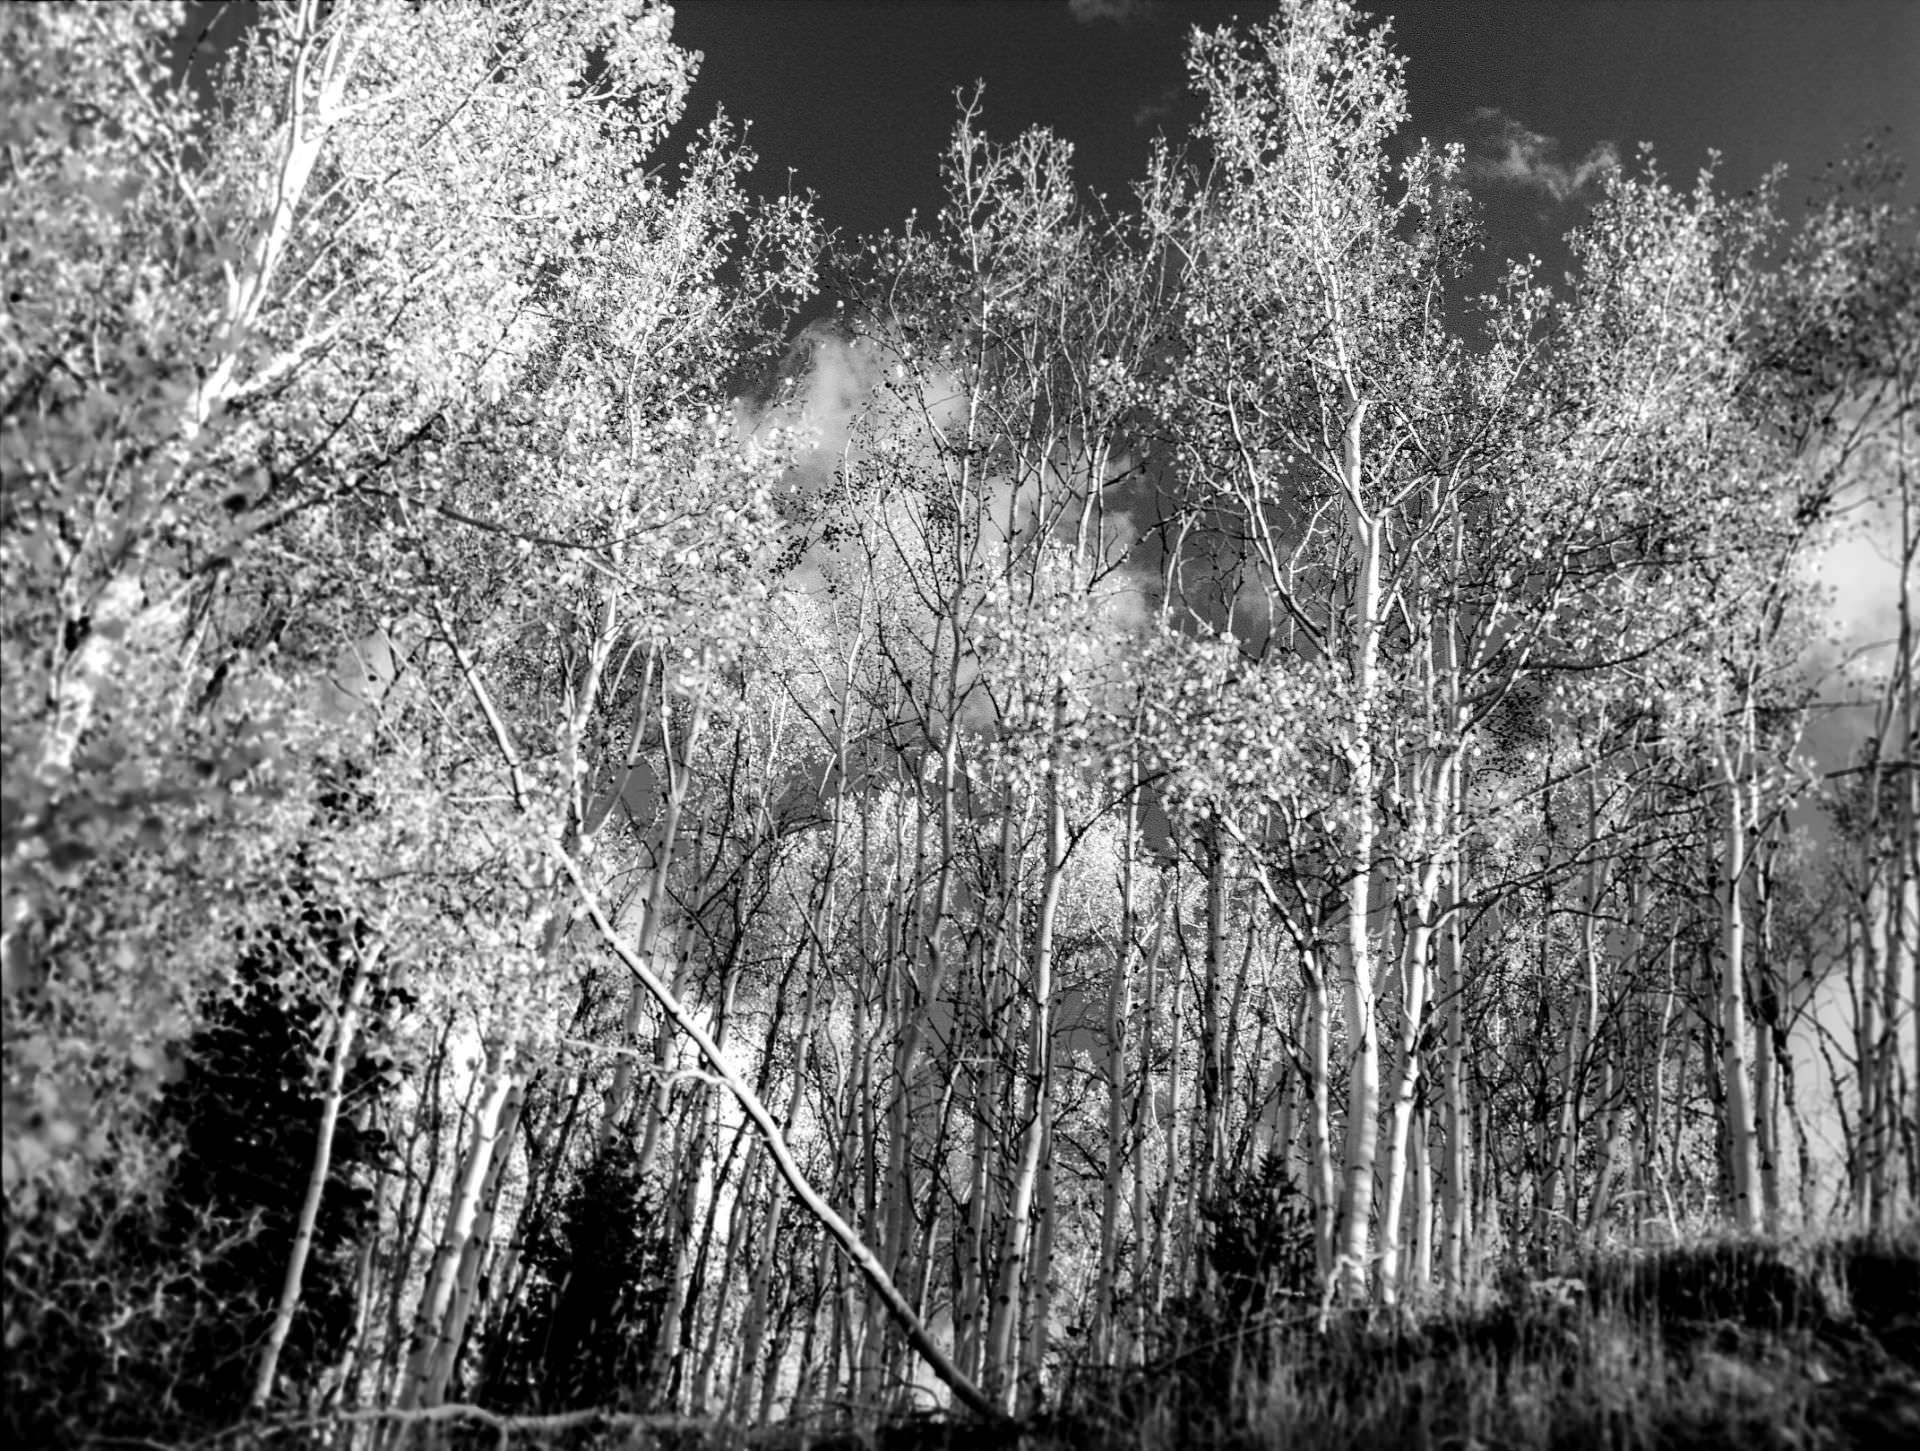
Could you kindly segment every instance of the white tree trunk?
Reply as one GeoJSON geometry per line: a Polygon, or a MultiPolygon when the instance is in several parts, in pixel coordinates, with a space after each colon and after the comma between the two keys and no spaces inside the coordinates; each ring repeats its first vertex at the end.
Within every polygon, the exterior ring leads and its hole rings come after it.
{"type": "Polygon", "coordinates": [[[1734,1224],[1743,1233],[1757,1233],[1761,1227],[1755,1124],[1750,1091],[1746,990],[1746,924],[1742,897],[1747,833],[1741,785],[1729,761],[1726,776],[1727,791],[1722,892],[1722,976],[1719,1006],[1727,1138],[1731,1162],[1734,1224]]]}
{"type": "Polygon", "coordinates": [[[1433,932],[1433,911],[1443,862],[1436,856],[1425,866],[1411,905],[1413,924],[1403,945],[1401,1026],[1397,1045],[1399,1069],[1390,1108],[1388,1148],[1381,1219],[1380,1265],[1375,1294],[1384,1307],[1394,1304],[1401,1282],[1402,1222],[1412,1129],[1423,1065],[1418,1043],[1431,987],[1430,954],[1433,932]]]}
{"type": "Polygon", "coordinates": [[[1018,1383],[1015,1330],[1020,1318],[1022,1277],[1027,1269],[1035,1192],[1042,1151],[1047,1138],[1050,1101],[1053,971],[1053,934],[1064,877],[1066,838],[1064,811],[1057,778],[1050,772],[1045,876],[1034,936],[1031,1016],[1025,1122],[1011,1188],[998,1277],[987,1335],[987,1374],[1004,1410],[1011,1410],[1018,1383]]]}
{"type": "Polygon", "coordinates": [[[330,1169],[333,1141],[344,1094],[344,1081],[369,980],[384,949],[384,942],[376,942],[364,953],[356,952],[350,985],[335,1024],[312,1166],[296,1225],[295,1235],[272,1325],[257,1366],[251,1404],[258,1411],[271,1401],[278,1365],[301,1296],[304,1274],[330,1169]]]}
{"type": "Polygon", "coordinates": [[[1443,933],[1444,989],[1448,1004],[1445,1020],[1446,1056],[1442,1129],[1445,1146],[1442,1181],[1443,1227],[1442,1274],[1448,1293],[1457,1297],[1464,1293],[1467,1246],[1471,1238],[1470,1146],[1467,1140],[1469,1117],[1466,1099],[1465,985],[1463,930],[1460,915],[1464,869],[1457,850],[1449,864],[1449,913],[1443,933]]]}
{"type": "Polygon", "coordinates": [[[419,1302],[413,1341],[399,1399],[401,1410],[436,1404],[431,1398],[434,1373],[442,1354],[460,1261],[478,1218],[484,1186],[493,1164],[495,1138],[518,1075],[512,1069],[514,1048],[503,1033],[496,1036],[489,1050],[481,1101],[475,1112],[472,1135],[447,1211],[440,1242],[419,1302]]]}
{"type": "Polygon", "coordinates": [[[1105,1011],[1106,1142],[1091,1343],[1095,1364],[1113,1364],[1118,1290],[1119,1230],[1122,1180],[1132,1154],[1127,1133],[1128,1079],[1126,1061],[1127,1033],[1132,1011],[1132,972],[1133,941],[1136,930],[1135,876],[1139,819],[1138,791],[1130,793],[1125,811],[1120,862],[1120,916],[1105,1011]]]}
{"type": "Polygon", "coordinates": [[[481,1190],[473,1227],[460,1253],[451,1301],[428,1373],[423,1405],[443,1404],[474,1311],[482,1268],[488,1257],[500,1187],[512,1155],[512,1144],[524,1103],[524,1084],[515,1076],[495,1132],[490,1163],[481,1190]]]}
{"type": "Polygon", "coordinates": [[[1349,792],[1358,827],[1345,891],[1347,922],[1344,962],[1349,1064],[1344,1167],[1335,1271],[1343,1291],[1356,1298],[1365,1297],[1370,1271],[1370,1246],[1380,1086],[1379,1053],[1374,1004],[1374,958],[1370,931],[1375,823],[1375,765],[1371,735],[1380,629],[1383,522],[1365,513],[1362,493],[1361,434],[1367,403],[1355,399],[1346,430],[1344,473],[1361,560],[1357,584],[1354,665],[1355,699],[1354,739],[1349,757],[1352,776],[1349,792]]]}

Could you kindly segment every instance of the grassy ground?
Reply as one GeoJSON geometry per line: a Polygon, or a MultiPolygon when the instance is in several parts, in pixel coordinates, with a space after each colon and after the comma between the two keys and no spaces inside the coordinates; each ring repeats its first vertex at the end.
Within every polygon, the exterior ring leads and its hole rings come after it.
{"type": "Polygon", "coordinates": [[[1078,1373],[1051,1414],[1003,1429],[925,1419],[838,1433],[787,1428],[753,1440],[768,1451],[992,1451],[1250,1451],[1260,1447],[1308,1451],[1571,1451],[1575,1448],[1770,1451],[1854,1447],[1920,1451],[1920,1233],[1891,1242],[1839,1241],[1806,1248],[1727,1242],[1637,1256],[1599,1256],[1540,1281],[1516,1280],[1477,1313],[1383,1319],[1361,1313],[1335,1317],[1322,1332],[1315,1308],[1283,1301],[1255,1322],[1191,1311],[1169,1336],[1177,1342],[1154,1367],[1120,1376],[1078,1373]]]}
{"type": "Polygon", "coordinates": [[[1800,1249],[1733,1243],[1589,1260],[1544,1281],[1517,1281],[1480,1312],[1391,1323],[1357,1314],[1318,1331],[1309,1313],[1243,1333],[1202,1333],[1153,1372],[1100,1386],[1085,1382],[1050,1425],[1030,1427],[1028,1444],[1159,1451],[1269,1447],[1491,1451],[1557,1451],[1561,1448],[1733,1448],[1920,1447],[1920,1235],[1894,1242],[1847,1241],[1800,1249]]]}
{"type": "Polygon", "coordinates": [[[415,1426],[411,1446],[512,1448],[522,1451],[948,1451],[1399,1451],[1640,1451],[1800,1451],[1848,1447],[1920,1451],[1920,1228],[1894,1241],[1839,1240],[1804,1247],[1728,1242],[1574,1262],[1545,1280],[1514,1279],[1472,1314],[1337,1314],[1322,1328],[1317,1306],[1255,1293],[1261,1314],[1240,1309],[1191,1307],[1168,1322],[1166,1352],[1153,1366],[1124,1373],[1073,1372],[1049,1414],[1002,1426],[927,1417],[876,1424],[788,1424],[752,1431],[703,1423],[574,1426],[560,1434],[477,1426],[415,1426]]]}

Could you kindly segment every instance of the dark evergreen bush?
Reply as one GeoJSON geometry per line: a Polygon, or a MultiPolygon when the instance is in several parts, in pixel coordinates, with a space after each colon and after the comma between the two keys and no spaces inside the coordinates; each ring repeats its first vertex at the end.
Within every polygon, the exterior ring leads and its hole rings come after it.
{"type": "MultiPolygon", "coordinates": [[[[160,1097],[150,1129],[173,1153],[157,1185],[99,1183],[76,1205],[49,1205],[31,1222],[7,1212],[8,1349],[4,1422],[10,1444],[52,1447],[114,1437],[165,1441],[227,1428],[247,1411],[260,1354],[272,1323],[314,1163],[334,1018],[355,967],[353,925],[302,882],[289,895],[287,917],[243,952],[233,981],[184,1050],[176,1079],[160,1097]]],[[[280,1399],[299,1402],[339,1358],[352,1325],[358,1248],[373,1224],[375,1175],[390,1146],[381,1125],[381,1101],[400,1077],[383,1026],[404,1003],[401,994],[379,984],[369,993],[352,1057],[299,1304],[278,1363],[280,1399]]]]}
{"type": "MultiPolygon", "coordinates": [[[[162,1119],[180,1143],[154,1252],[198,1255],[195,1291],[203,1303],[180,1347],[180,1408],[198,1422],[225,1424],[245,1410],[256,1362],[272,1321],[313,1165],[326,1071],[326,1023],[347,989],[345,926],[320,920],[310,907],[299,931],[248,956],[239,985],[192,1045],[186,1074],[162,1102],[162,1119]]],[[[391,1078],[391,1063],[376,1047],[356,1052],[334,1136],[329,1173],[304,1274],[301,1298],[279,1361],[280,1382],[295,1395],[340,1356],[352,1323],[355,1261],[362,1236],[372,1226],[374,1174],[388,1144],[368,1108],[391,1078]]]]}
{"type": "Polygon", "coordinates": [[[534,1228],[525,1252],[538,1279],[525,1298],[525,1308],[491,1338],[480,1396],[482,1403],[503,1411],[546,1412],[592,1407],[643,1410],[652,1396],[644,1382],[648,1363],[661,1332],[670,1252],[655,1203],[630,1147],[618,1139],[577,1179],[556,1222],[534,1228]]]}
{"type": "Polygon", "coordinates": [[[1318,1277],[1312,1205],[1290,1177],[1283,1155],[1269,1152],[1254,1168],[1229,1180],[1215,1196],[1199,1207],[1204,1226],[1203,1251],[1217,1309],[1229,1320],[1262,1316],[1283,1302],[1301,1302],[1318,1296],[1318,1277]]]}

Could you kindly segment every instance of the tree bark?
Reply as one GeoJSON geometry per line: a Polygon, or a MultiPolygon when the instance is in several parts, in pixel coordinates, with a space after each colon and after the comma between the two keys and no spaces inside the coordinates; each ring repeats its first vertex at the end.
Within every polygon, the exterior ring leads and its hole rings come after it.
{"type": "Polygon", "coordinates": [[[1374,957],[1370,932],[1375,823],[1375,766],[1372,733],[1381,615],[1381,580],[1384,521],[1369,514],[1363,506],[1361,436],[1368,401],[1354,398],[1346,428],[1343,474],[1361,560],[1355,595],[1354,675],[1355,701],[1354,737],[1349,756],[1351,779],[1349,793],[1357,823],[1350,874],[1345,885],[1347,925],[1344,959],[1349,1065],[1344,1164],[1336,1272],[1344,1293],[1363,1299],[1372,1267],[1369,1254],[1380,1087],[1379,1052],[1374,1007],[1374,957]]]}
{"type": "Polygon", "coordinates": [[[1729,759],[1725,777],[1726,793],[1722,901],[1722,975],[1719,998],[1722,1073],[1725,1099],[1725,1130],[1730,1160],[1734,1221],[1741,1233],[1757,1233],[1761,1227],[1755,1126],[1750,1092],[1746,990],[1746,928],[1742,885],[1746,872],[1747,825],[1743,805],[1743,784],[1729,759]]]}
{"type": "Polygon", "coordinates": [[[988,1330],[987,1374],[1004,1410],[1012,1410],[1018,1379],[1014,1340],[1019,1317],[1022,1276],[1027,1270],[1035,1190],[1042,1152],[1049,1133],[1053,974],[1053,935],[1063,882],[1067,846],[1064,807],[1055,766],[1049,766],[1045,876],[1034,935],[1031,1014],[1025,1121],[1010,1193],[998,1277],[988,1330]]]}
{"type": "MultiPolygon", "coordinates": [[[[1448,865],[1448,912],[1441,941],[1447,1010],[1444,1018],[1446,1063],[1442,1129],[1445,1151],[1442,1187],[1443,1236],[1442,1275],[1448,1294],[1458,1297],[1464,1292],[1467,1251],[1471,1236],[1471,1155],[1467,1139],[1469,1120],[1466,1097],[1465,983],[1463,930],[1461,920],[1464,867],[1457,844],[1448,865]]],[[[1461,766],[1455,763],[1455,791],[1461,766]]]]}
{"type": "Polygon", "coordinates": [[[345,1077],[368,984],[386,944],[378,940],[364,952],[356,951],[350,984],[335,1025],[312,1164],[272,1325],[257,1366],[250,1405],[258,1411],[271,1401],[279,1362],[300,1299],[304,1274],[330,1169],[333,1141],[344,1094],[345,1077]]]}
{"type": "Polygon", "coordinates": [[[440,1405],[444,1400],[467,1333],[480,1280],[481,1268],[488,1250],[501,1183],[511,1157],[512,1144],[524,1104],[524,1084],[515,1079],[502,1110],[472,1230],[460,1252],[452,1299],[429,1371],[424,1404],[440,1405]]]}
{"type": "Polygon", "coordinates": [[[442,1350],[459,1263],[478,1214],[486,1177],[492,1165],[495,1136],[516,1078],[512,1065],[514,1048],[501,1031],[489,1048],[485,1082],[463,1168],[455,1184],[440,1242],[418,1305],[413,1342],[398,1404],[405,1410],[429,1404],[433,1372],[442,1350]]]}
{"type": "Polygon", "coordinates": [[[1400,1288],[1404,1197],[1409,1159],[1409,1144],[1423,1063],[1419,1043],[1429,995],[1430,971],[1428,958],[1433,935],[1432,910],[1437,893],[1442,862],[1437,856],[1426,865],[1411,904],[1414,921],[1402,951],[1402,1008],[1398,1050],[1399,1072],[1390,1109],[1388,1150],[1381,1221],[1380,1264],[1375,1294],[1383,1307],[1394,1304],[1400,1288]]]}
{"type": "Polygon", "coordinates": [[[1132,959],[1136,929],[1135,877],[1139,820],[1138,790],[1130,793],[1125,808],[1120,861],[1120,912],[1105,1011],[1106,1142],[1091,1343],[1096,1364],[1113,1364],[1118,1283],[1119,1227],[1122,1182],[1128,1159],[1127,1113],[1128,1087],[1126,1065],[1127,1034],[1132,1012],[1132,959]]]}

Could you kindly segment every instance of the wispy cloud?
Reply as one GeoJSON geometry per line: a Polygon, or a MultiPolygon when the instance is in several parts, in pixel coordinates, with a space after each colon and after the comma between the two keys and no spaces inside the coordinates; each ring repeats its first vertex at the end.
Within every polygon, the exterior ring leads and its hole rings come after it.
{"type": "Polygon", "coordinates": [[[1133,123],[1136,128],[1146,128],[1171,117],[1184,88],[1178,84],[1164,89],[1155,100],[1139,105],[1133,115],[1133,123]]]}
{"type": "Polygon", "coordinates": [[[1602,141],[1574,161],[1563,159],[1559,140],[1529,129],[1497,108],[1483,107],[1475,111],[1469,124],[1468,175],[1475,181],[1539,193],[1557,203],[1564,203],[1597,185],[1602,178],[1621,164],[1618,149],[1612,141],[1602,141]]]}
{"type": "Polygon", "coordinates": [[[1161,0],[1069,0],[1069,7],[1074,19],[1083,25],[1105,20],[1112,21],[1124,26],[1155,18],[1161,10],[1161,0]]]}

